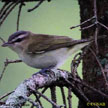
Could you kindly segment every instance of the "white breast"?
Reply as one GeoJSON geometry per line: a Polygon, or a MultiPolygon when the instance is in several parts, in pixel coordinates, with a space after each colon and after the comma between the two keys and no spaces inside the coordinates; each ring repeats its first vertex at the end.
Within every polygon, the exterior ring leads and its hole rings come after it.
{"type": "Polygon", "coordinates": [[[42,69],[43,68],[58,67],[62,65],[69,55],[68,54],[68,48],[63,48],[59,49],[56,50],[52,51],[51,51],[41,54],[40,54],[33,56],[28,55],[24,53],[19,55],[19,56],[22,60],[24,62],[28,65],[32,67],[42,69]]]}

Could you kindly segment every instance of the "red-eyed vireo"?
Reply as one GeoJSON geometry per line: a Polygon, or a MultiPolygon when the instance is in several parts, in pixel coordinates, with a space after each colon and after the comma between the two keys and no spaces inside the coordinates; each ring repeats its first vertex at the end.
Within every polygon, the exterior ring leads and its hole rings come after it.
{"type": "Polygon", "coordinates": [[[8,42],[5,43],[1,46],[5,47],[9,47],[10,48],[17,53],[21,60],[26,64],[30,66],[35,68],[42,69],[57,68],[62,65],[67,58],[77,51],[84,47],[90,43],[90,41],[86,39],[80,40],[74,40],[71,38],[67,36],[61,36],[51,35],[39,34],[35,34],[29,31],[19,31],[9,36],[8,42]]]}

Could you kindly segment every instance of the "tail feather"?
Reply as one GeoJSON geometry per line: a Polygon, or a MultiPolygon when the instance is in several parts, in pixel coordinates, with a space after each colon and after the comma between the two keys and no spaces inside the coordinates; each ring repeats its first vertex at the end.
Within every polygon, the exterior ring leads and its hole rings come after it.
{"type": "Polygon", "coordinates": [[[91,43],[90,41],[85,41],[87,40],[83,41],[82,39],[82,43],[80,40],[80,43],[73,46],[69,48],[69,55],[71,55],[75,53],[83,48],[91,43]]]}

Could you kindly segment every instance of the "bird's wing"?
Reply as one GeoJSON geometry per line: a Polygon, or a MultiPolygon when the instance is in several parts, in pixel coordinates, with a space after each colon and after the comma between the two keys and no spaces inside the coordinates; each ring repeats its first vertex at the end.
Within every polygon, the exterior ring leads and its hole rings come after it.
{"type": "Polygon", "coordinates": [[[37,53],[35,54],[43,53],[47,51],[49,51],[61,48],[67,47],[71,47],[79,43],[87,42],[86,38],[85,40],[73,40],[72,38],[65,36],[60,36],[48,35],[40,34],[36,34],[33,39],[31,44],[28,45],[28,49],[27,47],[29,53],[37,53]],[[35,37],[36,35],[37,37],[38,38],[35,37]],[[36,42],[33,42],[34,41],[36,42]]]}

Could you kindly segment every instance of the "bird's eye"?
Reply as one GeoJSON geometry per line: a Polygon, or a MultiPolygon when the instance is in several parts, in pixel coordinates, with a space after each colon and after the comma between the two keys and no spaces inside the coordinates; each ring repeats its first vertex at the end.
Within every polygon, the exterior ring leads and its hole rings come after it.
{"type": "Polygon", "coordinates": [[[21,42],[22,40],[23,39],[19,38],[18,39],[13,42],[21,42]]]}

